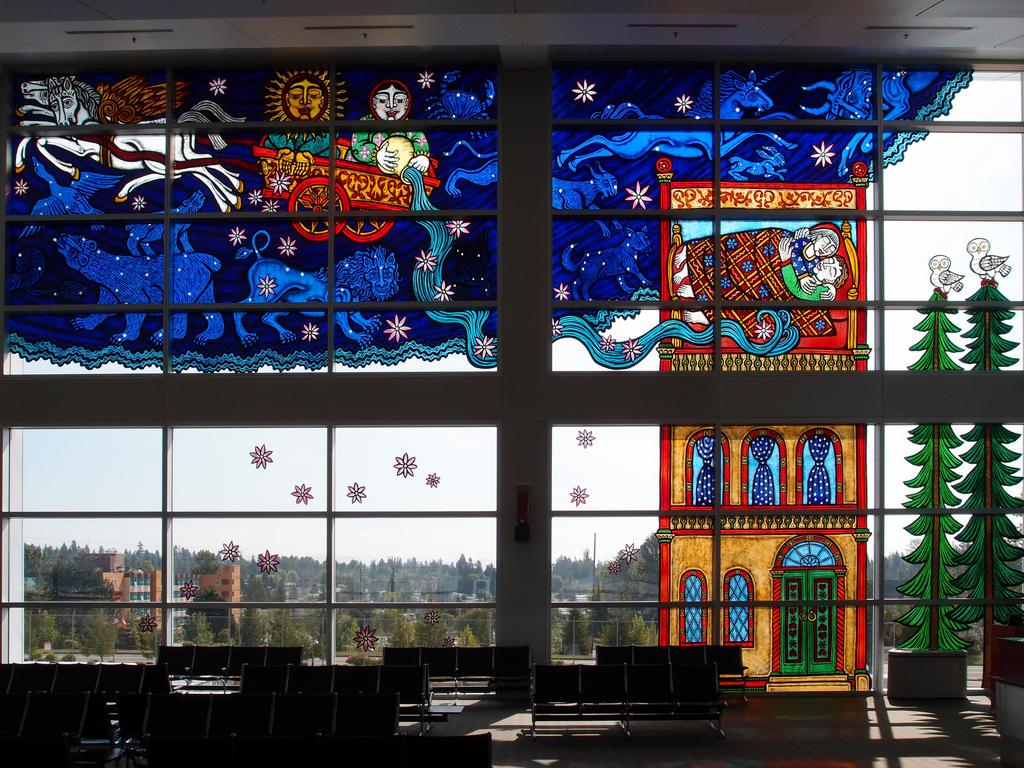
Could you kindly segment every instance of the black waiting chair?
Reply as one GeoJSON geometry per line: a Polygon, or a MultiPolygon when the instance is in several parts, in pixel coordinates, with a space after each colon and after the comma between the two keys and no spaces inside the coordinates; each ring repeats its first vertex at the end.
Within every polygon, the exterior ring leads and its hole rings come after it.
{"type": "Polygon", "coordinates": [[[268,736],[270,732],[273,700],[270,694],[246,695],[211,695],[211,712],[208,733],[211,738],[234,736],[258,737],[268,736]]]}
{"type": "Polygon", "coordinates": [[[415,666],[422,663],[420,647],[397,647],[385,646],[382,655],[382,664],[389,665],[415,666]]]}
{"type": "Polygon", "coordinates": [[[268,665],[288,665],[292,664],[297,665],[302,663],[302,646],[268,646],[266,649],[266,659],[265,663],[268,665]]]}
{"type": "Polygon", "coordinates": [[[47,692],[52,690],[57,665],[48,663],[21,663],[13,665],[11,676],[7,692],[12,693],[47,692]]]}
{"type": "MultiPolygon", "coordinates": [[[[234,752],[234,766],[277,765],[290,767],[295,766],[320,766],[320,740],[316,735],[292,736],[283,736],[275,735],[271,737],[238,737],[233,740],[234,752]]],[[[346,762],[339,765],[351,764],[346,762]]]]}
{"type": "Polygon", "coordinates": [[[706,662],[717,666],[720,683],[724,687],[738,690],[744,702],[748,701],[746,695],[747,667],[743,662],[742,647],[729,645],[707,645],[706,662]]]}
{"type": "Polygon", "coordinates": [[[149,700],[148,710],[143,729],[144,737],[206,737],[208,730],[211,707],[211,696],[196,694],[170,694],[168,695],[152,695],[149,700]]]}
{"type": "Polygon", "coordinates": [[[263,665],[267,663],[266,660],[267,650],[266,646],[231,646],[227,670],[228,676],[235,677],[240,676],[243,665],[247,664],[254,665],[263,665]]]}
{"type": "Polygon", "coordinates": [[[702,665],[706,663],[706,646],[702,645],[680,645],[676,646],[669,646],[669,662],[674,665],[702,665]]]}
{"type": "Polygon", "coordinates": [[[407,739],[403,736],[336,736],[321,738],[322,766],[355,766],[372,765],[376,768],[405,768],[412,763],[406,763],[406,745],[407,739]]]}
{"type": "Polygon", "coordinates": [[[376,694],[378,690],[380,665],[361,665],[357,666],[343,665],[335,665],[333,679],[333,692],[341,695],[376,694]]]}
{"type": "Polygon", "coordinates": [[[450,681],[456,679],[457,669],[457,647],[422,647],[421,652],[421,663],[427,665],[429,669],[429,676],[432,681],[450,681]]]}
{"type": "Polygon", "coordinates": [[[166,671],[170,677],[187,677],[191,675],[195,657],[196,647],[192,645],[177,646],[169,645],[158,645],[156,663],[166,665],[166,671]]]}
{"type": "Polygon", "coordinates": [[[407,764],[411,766],[438,766],[443,765],[447,768],[492,768],[492,736],[488,733],[460,736],[445,736],[407,739],[406,754],[407,764]]]}
{"type": "Polygon", "coordinates": [[[130,749],[135,749],[140,745],[144,730],[151,694],[147,693],[129,693],[119,692],[116,697],[117,734],[119,742],[130,749]]]}
{"type": "Polygon", "coordinates": [[[529,691],[531,668],[531,655],[529,646],[499,646],[494,646],[494,663],[493,678],[495,690],[510,690],[529,691]]]}
{"type": "Polygon", "coordinates": [[[671,664],[631,664],[626,666],[627,705],[624,728],[628,736],[630,720],[650,718],[664,718],[674,712],[675,704],[672,688],[671,664]]]}
{"type": "Polygon", "coordinates": [[[594,719],[605,716],[619,720],[623,719],[626,695],[625,665],[580,665],[580,700],[583,713],[588,717],[594,719]]]}
{"type": "Polygon", "coordinates": [[[229,646],[196,646],[191,671],[191,677],[197,677],[214,678],[222,680],[227,676],[229,660],[231,650],[229,646]]]}
{"type": "Polygon", "coordinates": [[[427,667],[423,665],[382,665],[380,669],[379,686],[379,694],[398,694],[400,702],[400,712],[418,719],[421,734],[426,726],[426,717],[430,704],[430,693],[427,667]]]}
{"type": "Polygon", "coordinates": [[[166,664],[158,663],[149,665],[145,665],[144,668],[141,692],[157,695],[169,694],[171,690],[170,676],[166,664]]]}
{"type": "Polygon", "coordinates": [[[309,737],[319,735],[332,735],[335,719],[335,694],[305,694],[299,695],[275,694],[274,701],[271,734],[274,738],[281,737],[309,737]]]}
{"type": "Polygon", "coordinates": [[[493,677],[494,667],[494,650],[492,646],[470,646],[468,647],[458,647],[456,656],[457,660],[458,679],[457,683],[460,691],[479,691],[490,685],[493,677]]]}
{"type": "Polygon", "coordinates": [[[284,693],[286,689],[288,668],[283,665],[251,665],[247,664],[242,667],[240,686],[240,693],[245,694],[263,694],[284,693]]]}
{"type": "Polygon", "coordinates": [[[181,768],[186,765],[190,768],[223,768],[232,764],[231,756],[233,749],[232,739],[228,737],[214,737],[208,738],[169,736],[160,737],[152,736],[147,738],[145,743],[147,768],[181,768]]]}
{"type": "Polygon", "coordinates": [[[721,718],[724,705],[720,695],[718,670],[715,664],[683,665],[672,666],[672,686],[676,704],[676,717],[682,719],[705,720],[721,739],[725,737],[721,727],[721,718]]]}
{"type": "Polygon", "coordinates": [[[61,734],[53,736],[34,737],[22,736],[0,736],[0,753],[3,757],[4,764],[21,768],[72,768],[71,757],[71,744],[66,736],[61,734]]]}
{"type": "Polygon", "coordinates": [[[541,719],[554,719],[574,717],[578,715],[580,710],[580,667],[576,665],[551,665],[537,664],[533,666],[530,694],[531,704],[531,736],[536,737],[536,722],[541,719]]]}
{"type": "Polygon", "coordinates": [[[72,664],[57,664],[52,691],[58,693],[96,692],[101,671],[100,665],[91,664],[70,663],[72,664]]]}
{"type": "Polygon", "coordinates": [[[334,671],[333,666],[316,666],[288,665],[287,670],[287,677],[285,693],[292,694],[327,694],[332,692],[333,675],[334,671]]]}
{"type": "Polygon", "coordinates": [[[0,736],[7,737],[16,737],[20,731],[24,716],[27,700],[27,693],[2,693],[0,697],[0,736]]]}
{"type": "Polygon", "coordinates": [[[366,695],[338,696],[334,733],[339,736],[380,737],[397,735],[399,725],[399,696],[395,694],[368,694],[366,695]]]}
{"type": "Polygon", "coordinates": [[[137,693],[141,692],[145,672],[147,667],[140,664],[100,664],[99,669],[99,677],[97,685],[97,691],[102,694],[106,701],[115,701],[117,693],[123,692],[128,693],[137,693]]]}
{"type": "Polygon", "coordinates": [[[669,650],[668,646],[658,646],[636,645],[632,647],[633,655],[632,664],[655,664],[660,665],[670,663],[669,650]]]}
{"type": "Polygon", "coordinates": [[[617,665],[633,663],[633,655],[632,646],[609,646],[597,645],[595,648],[596,664],[601,665],[606,665],[613,664],[617,665]]]}

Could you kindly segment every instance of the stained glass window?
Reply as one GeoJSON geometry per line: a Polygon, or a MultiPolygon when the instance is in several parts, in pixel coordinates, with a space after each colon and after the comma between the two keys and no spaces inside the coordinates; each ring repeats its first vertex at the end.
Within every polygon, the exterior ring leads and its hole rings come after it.
{"type": "Polygon", "coordinates": [[[707,611],[701,604],[707,601],[707,589],[706,578],[702,572],[695,570],[689,570],[682,575],[681,598],[686,604],[682,611],[683,617],[680,635],[680,644],[704,644],[707,639],[707,611]]]}
{"type": "Polygon", "coordinates": [[[751,576],[744,571],[734,570],[726,573],[725,582],[726,602],[729,604],[724,614],[725,626],[723,632],[727,643],[741,645],[753,645],[753,611],[751,607],[744,604],[752,599],[753,590],[751,576]]]}

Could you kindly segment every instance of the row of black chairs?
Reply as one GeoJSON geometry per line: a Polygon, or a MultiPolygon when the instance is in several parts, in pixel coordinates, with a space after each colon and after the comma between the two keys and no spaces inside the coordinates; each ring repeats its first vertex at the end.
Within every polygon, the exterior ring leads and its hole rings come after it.
{"type": "Polygon", "coordinates": [[[76,765],[102,765],[115,762],[124,754],[119,746],[108,706],[102,696],[86,692],[76,693],[25,692],[0,694],[0,753],[6,762],[8,754],[19,753],[28,744],[38,751],[38,756],[27,762],[14,762],[13,765],[64,765],[66,761],[73,760],[76,765]]]}
{"type": "Polygon", "coordinates": [[[240,692],[244,694],[266,694],[270,693],[311,694],[336,693],[346,695],[384,693],[399,693],[404,703],[425,704],[429,702],[431,690],[428,679],[430,673],[428,665],[384,665],[350,666],[345,665],[323,666],[304,666],[300,665],[274,666],[245,665],[242,671],[240,692]]]}
{"type": "Polygon", "coordinates": [[[247,646],[159,645],[157,651],[157,662],[166,664],[169,674],[173,677],[191,678],[202,677],[239,677],[244,664],[261,665],[277,665],[300,664],[302,660],[302,646],[247,646]]]}
{"type": "Polygon", "coordinates": [[[423,739],[403,736],[373,737],[230,737],[224,738],[152,737],[147,742],[149,768],[179,768],[186,765],[190,768],[251,768],[256,765],[300,766],[304,768],[331,768],[344,765],[372,765],[376,768],[431,768],[438,765],[447,768],[492,768],[491,733],[464,736],[442,736],[423,739]]]}
{"type": "Polygon", "coordinates": [[[26,663],[0,664],[0,692],[13,694],[33,692],[60,693],[106,693],[111,702],[115,693],[170,693],[171,687],[166,665],[160,664],[41,663],[26,663]]]}
{"type": "Polygon", "coordinates": [[[383,664],[388,665],[413,665],[424,664],[429,666],[431,680],[436,684],[451,680],[457,696],[460,687],[499,691],[527,690],[531,671],[531,655],[529,646],[499,646],[433,647],[428,646],[398,647],[387,646],[383,650],[383,664]]]}
{"type": "Polygon", "coordinates": [[[742,647],[733,645],[692,645],[654,646],[637,645],[619,646],[603,646],[599,645],[594,648],[597,665],[646,664],[699,665],[708,664],[715,664],[718,670],[720,683],[724,689],[738,690],[746,701],[747,667],[743,661],[742,647]]]}
{"type": "Polygon", "coordinates": [[[531,735],[535,736],[537,721],[612,720],[618,721],[628,736],[631,721],[650,719],[667,720],[705,720],[719,736],[725,738],[720,723],[724,704],[720,694],[718,670],[715,664],[684,665],[680,664],[609,664],[605,665],[535,665],[531,685],[531,735]]]}

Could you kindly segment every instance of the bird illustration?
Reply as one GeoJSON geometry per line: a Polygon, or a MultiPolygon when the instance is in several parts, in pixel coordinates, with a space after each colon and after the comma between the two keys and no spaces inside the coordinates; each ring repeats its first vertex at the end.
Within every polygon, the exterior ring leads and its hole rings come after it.
{"type": "Polygon", "coordinates": [[[951,290],[958,292],[963,289],[963,275],[949,271],[951,263],[949,257],[942,255],[936,255],[929,260],[929,267],[931,271],[930,283],[944,295],[951,290]]]}
{"type": "MultiPolygon", "coordinates": [[[[71,214],[82,215],[102,214],[102,212],[90,203],[89,198],[98,190],[113,187],[121,180],[122,176],[89,172],[80,172],[78,179],[72,181],[70,186],[62,186],[45,168],[36,158],[32,158],[33,167],[37,176],[48,183],[50,190],[50,195],[35,202],[31,212],[33,216],[51,216],[71,214]]],[[[40,225],[33,224],[24,227],[19,236],[21,238],[39,231],[40,225]]],[[[102,229],[101,225],[92,225],[92,229],[102,229]]]]}
{"type": "Polygon", "coordinates": [[[990,241],[979,237],[971,240],[967,245],[967,250],[970,257],[970,269],[976,274],[983,278],[994,282],[996,273],[1003,277],[1008,276],[1012,268],[1005,263],[1009,257],[990,254],[990,241]]]}

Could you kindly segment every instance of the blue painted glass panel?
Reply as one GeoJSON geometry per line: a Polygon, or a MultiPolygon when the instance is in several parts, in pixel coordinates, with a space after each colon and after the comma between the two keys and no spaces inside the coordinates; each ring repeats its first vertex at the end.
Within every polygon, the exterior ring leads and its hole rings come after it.
{"type": "Polygon", "coordinates": [[[957,95],[970,86],[974,73],[969,69],[944,70],[910,69],[899,67],[885,67],[882,74],[882,88],[883,118],[889,120],[911,120],[924,121],[937,119],[948,114],[957,95]]]}
{"type": "Polygon", "coordinates": [[[782,565],[786,567],[827,567],[836,565],[835,557],[829,548],[820,542],[814,541],[804,541],[791,548],[783,559],[782,565]]]}
{"type": "Polygon", "coordinates": [[[557,130],[553,132],[552,193],[552,207],[557,210],[584,209],[615,209],[648,210],[662,207],[661,190],[655,167],[659,159],[670,159],[676,180],[712,181],[712,135],[710,131],[665,130],[613,131],[602,133],[557,130]]]}
{"type": "Polygon", "coordinates": [[[836,457],[832,441],[824,435],[812,435],[803,446],[803,474],[804,504],[836,504],[836,457]]]}
{"type": "MultiPolygon", "coordinates": [[[[704,643],[703,630],[703,608],[689,605],[684,608],[684,640],[688,643],[704,643]]],[[[704,591],[701,578],[694,573],[686,577],[684,588],[684,599],[686,603],[701,603],[704,599],[704,591]]]]}
{"type": "Polygon", "coordinates": [[[233,313],[205,311],[172,314],[171,370],[177,372],[246,372],[302,370],[324,370],[327,362],[325,312],[243,312],[233,313]]]}
{"type": "MultiPolygon", "coordinates": [[[[12,123],[16,125],[120,125],[165,122],[167,106],[167,89],[163,70],[113,73],[71,73],[65,70],[44,74],[14,74],[11,78],[12,123]]],[[[182,106],[188,103],[188,92],[177,88],[174,97],[176,105],[182,106]]]]}
{"type": "Polygon", "coordinates": [[[552,284],[554,301],[607,300],[613,299],[658,300],[661,277],[660,255],[661,223],[654,222],[554,219],[553,224],[553,261],[552,284]]]}
{"type": "MultiPolygon", "coordinates": [[[[721,139],[721,177],[724,182],[736,182],[832,185],[865,184],[872,179],[874,131],[869,128],[859,131],[831,131],[817,130],[776,132],[770,130],[723,132],[721,139]]],[[[837,207],[834,194],[828,201],[830,207],[837,207]]],[[[825,207],[827,201],[823,200],[817,204],[825,207]]],[[[823,195],[826,190],[814,190],[823,195]]],[[[854,207],[852,199],[847,206],[854,207]]]]}
{"type": "Polygon", "coordinates": [[[410,361],[429,364],[428,369],[450,365],[484,371],[496,369],[498,361],[497,313],[493,310],[445,310],[440,308],[429,311],[390,310],[379,312],[336,312],[335,364],[344,369],[386,370],[410,361]]]}
{"type": "Polygon", "coordinates": [[[591,65],[554,66],[552,74],[552,116],[556,119],[709,119],[712,114],[712,68],[707,65],[630,67],[591,65]]]}
{"type": "Polygon", "coordinates": [[[779,447],[775,438],[769,435],[762,435],[752,439],[749,445],[748,460],[749,503],[756,506],[778,505],[780,501],[779,447]]]}
{"type": "Polygon", "coordinates": [[[6,321],[8,349],[12,355],[27,361],[43,361],[59,366],[76,364],[90,371],[109,364],[128,369],[159,371],[162,363],[162,339],[161,314],[157,313],[113,313],[9,314],[6,321]]]}
{"type": "Polygon", "coordinates": [[[166,138],[161,134],[119,134],[65,136],[57,135],[34,137],[11,136],[9,146],[14,172],[10,174],[7,210],[9,214],[34,216],[154,213],[162,212],[164,201],[164,159],[166,155],[166,138]]]}
{"type": "MultiPolygon", "coordinates": [[[[748,626],[750,607],[730,605],[728,609],[729,613],[729,641],[737,643],[748,642],[750,638],[748,626]]],[[[745,576],[738,573],[729,578],[728,589],[728,603],[745,602],[750,600],[749,585],[745,576]]]]}
{"type": "Polygon", "coordinates": [[[722,119],[803,120],[813,119],[832,120],[868,120],[874,118],[874,67],[870,65],[853,65],[845,67],[817,66],[813,68],[746,63],[722,66],[719,79],[720,91],[720,115],[722,119]]]}
{"type": "Polygon", "coordinates": [[[152,304],[163,301],[164,271],[162,225],[157,222],[106,222],[102,224],[68,223],[50,223],[8,224],[6,297],[9,304],[152,304]],[[155,229],[161,230],[161,235],[145,243],[132,233],[155,229]]]}

